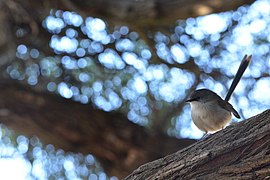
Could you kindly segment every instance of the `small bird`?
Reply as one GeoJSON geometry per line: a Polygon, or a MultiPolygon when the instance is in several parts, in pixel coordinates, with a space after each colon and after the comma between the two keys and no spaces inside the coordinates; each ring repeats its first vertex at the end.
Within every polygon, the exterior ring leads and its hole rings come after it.
{"type": "Polygon", "coordinates": [[[249,56],[245,55],[239,67],[235,77],[224,100],[218,95],[214,92],[208,89],[202,89],[196,90],[191,94],[189,99],[185,101],[191,103],[191,113],[192,119],[194,123],[198,128],[206,133],[210,132],[217,131],[224,128],[232,118],[231,112],[236,118],[240,118],[240,116],[230,103],[228,102],[234,90],[241,78],[243,74],[250,62],[252,57],[251,55],[249,56]]]}

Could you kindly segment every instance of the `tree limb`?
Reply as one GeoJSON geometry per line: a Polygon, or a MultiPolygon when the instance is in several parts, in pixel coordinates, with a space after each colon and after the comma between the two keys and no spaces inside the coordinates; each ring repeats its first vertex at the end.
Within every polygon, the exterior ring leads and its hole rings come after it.
{"type": "Polygon", "coordinates": [[[140,167],[127,177],[126,176],[125,180],[145,179],[150,180],[154,179],[159,180],[164,179],[168,180],[175,179],[225,179],[231,178],[236,179],[258,179],[269,178],[270,170],[270,109],[260,114],[249,119],[230,126],[221,131],[214,134],[208,138],[197,142],[186,148],[160,159],[146,164],[140,167]]]}
{"type": "Polygon", "coordinates": [[[132,123],[127,120],[126,116],[116,112],[105,112],[94,108],[90,105],[83,105],[74,101],[65,99],[52,94],[37,92],[30,88],[25,87],[16,82],[6,82],[2,80],[0,84],[1,93],[0,94],[0,122],[4,124],[20,133],[30,136],[37,136],[45,143],[50,143],[67,151],[80,152],[84,154],[92,153],[101,162],[102,166],[109,174],[123,177],[142,164],[161,157],[185,147],[195,142],[195,140],[183,139],[178,139],[162,134],[155,134],[142,127],[132,123]]]}

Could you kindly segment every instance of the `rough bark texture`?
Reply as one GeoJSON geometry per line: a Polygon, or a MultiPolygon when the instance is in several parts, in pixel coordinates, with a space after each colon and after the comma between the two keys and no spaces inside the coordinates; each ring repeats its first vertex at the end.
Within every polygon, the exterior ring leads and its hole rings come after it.
{"type": "Polygon", "coordinates": [[[249,119],[228,127],[221,131],[216,133],[205,139],[201,140],[186,148],[175,153],[158,160],[151,162],[140,167],[131,174],[125,180],[143,179],[147,180],[154,179],[162,179],[166,180],[175,179],[270,179],[270,109],[260,114],[249,119]]]}
{"type": "Polygon", "coordinates": [[[153,160],[164,156],[174,152],[195,142],[195,140],[173,138],[162,134],[155,134],[148,132],[145,128],[132,123],[126,119],[126,116],[116,112],[107,113],[100,110],[95,109],[90,105],[83,105],[54,95],[43,93],[38,93],[29,88],[26,88],[17,84],[0,82],[0,87],[1,91],[0,96],[0,122],[15,130],[20,133],[30,136],[38,136],[43,142],[52,144],[67,151],[80,152],[86,154],[91,153],[95,155],[109,174],[121,177],[125,176],[140,165],[153,160]]]}

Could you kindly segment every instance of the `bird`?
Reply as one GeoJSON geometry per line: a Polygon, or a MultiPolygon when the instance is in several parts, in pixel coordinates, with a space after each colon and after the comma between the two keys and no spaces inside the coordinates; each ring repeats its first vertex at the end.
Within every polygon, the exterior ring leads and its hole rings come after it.
{"type": "Polygon", "coordinates": [[[245,55],[242,60],[234,79],[232,83],[224,100],[220,96],[214,92],[208,89],[199,89],[192,92],[190,96],[186,101],[186,102],[190,103],[191,107],[191,116],[194,123],[200,130],[204,131],[206,136],[210,132],[215,132],[220,130],[224,128],[230,121],[232,117],[232,113],[236,118],[240,118],[239,114],[232,105],[228,102],[233,92],[250,62],[253,55],[245,55]]]}

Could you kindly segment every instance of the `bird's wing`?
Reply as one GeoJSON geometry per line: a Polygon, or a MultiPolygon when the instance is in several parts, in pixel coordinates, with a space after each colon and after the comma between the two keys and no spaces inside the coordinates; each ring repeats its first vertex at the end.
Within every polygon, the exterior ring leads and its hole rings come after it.
{"type": "Polygon", "coordinates": [[[228,111],[233,113],[235,117],[239,119],[240,117],[239,113],[236,111],[230,103],[224,100],[220,99],[219,101],[218,99],[218,104],[225,109],[228,110],[228,111]]]}

